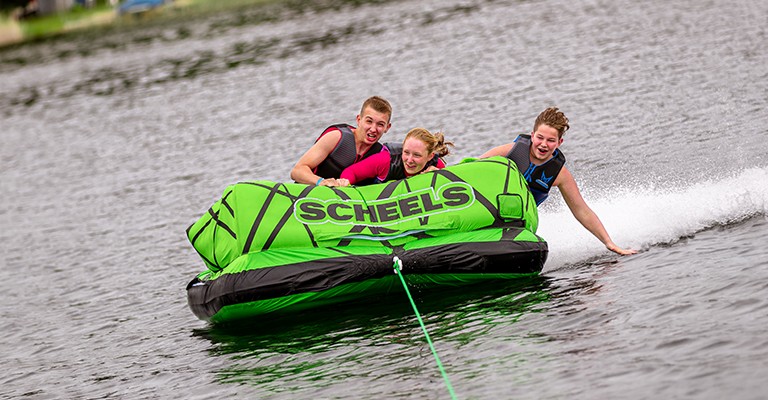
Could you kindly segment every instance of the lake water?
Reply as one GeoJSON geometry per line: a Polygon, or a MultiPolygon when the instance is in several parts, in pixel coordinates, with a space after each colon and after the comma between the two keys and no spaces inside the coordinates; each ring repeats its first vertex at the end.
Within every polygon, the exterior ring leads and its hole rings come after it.
{"type": "Polygon", "coordinates": [[[185,284],[205,268],[183,233],[232,182],[256,179],[285,181],[294,162],[328,124],[353,121],[364,98],[377,93],[394,105],[393,127],[383,140],[400,141],[410,127],[442,129],[457,145],[449,165],[530,131],[536,115],[547,106],[558,105],[572,121],[562,149],[585,197],[619,245],[642,250],[629,258],[613,255],[575,221],[557,193],[542,207],[539,233],[550,243],[550,256],[541,277],[501,287],[474,288],[435,297],[413,293],[458,399],[763,399],[768,386],[768,164],[768,2],[756,0],[423,1],[325,1],[248,9],[136,30],[85,35],[0,50],[0,270],[3,274],[0,399],[191,399],[228,398],[269,399],[450,398],[407,299],[393,299],[369,309],[351,308],[236,328],[217,328],[196,319],[186,305],[185,284]]]}

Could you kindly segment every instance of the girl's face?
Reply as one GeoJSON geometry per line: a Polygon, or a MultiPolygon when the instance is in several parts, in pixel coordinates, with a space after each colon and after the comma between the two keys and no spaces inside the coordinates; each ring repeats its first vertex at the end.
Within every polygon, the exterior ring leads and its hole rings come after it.
{"type": "Polygon", "coordinates": [[[406,173],[409,176],[415,175],[421,172],[424,168],[426,164],[433,156],[433,154],[427,151],[427,147],[424,142],[416,138],[407,138],[403,144],[402,159],[406,173]]]}

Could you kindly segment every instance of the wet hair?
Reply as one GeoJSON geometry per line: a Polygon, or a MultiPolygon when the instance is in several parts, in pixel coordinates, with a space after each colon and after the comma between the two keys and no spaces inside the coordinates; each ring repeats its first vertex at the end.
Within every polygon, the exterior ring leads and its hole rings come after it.
{"type": "Polygon", "coordinates": [[[371,107],[374,111],[388,115],[388,121],[390,121],[392,116],[392,107],[390,103],[385,99],[381,97],[377,96],[372,96],[365,100],[361,108],[360,115],[362,116],[366,107],[371,107]]]}
{"type": "Polygon", "coordinates": [[[567,117],[556,107],[549,107],[539,114],[535,121],[533,132],[537,130],[540,125],[545,124],[557,130],[559,138],[561,138],[569,128],[569,122],[567,117]]]}
{"type": "Polygon", "coordinates": [[[436,154],[440,157],[448,156],[450,153],[448,146],[454,147],[453,142],[445,141],[444,134],[439,131],[434,134],[423,128],[412,128],[407,134],[404,141],[410,138],[415,138],[420,140],[425,143],[428,152],[436,154]]]}

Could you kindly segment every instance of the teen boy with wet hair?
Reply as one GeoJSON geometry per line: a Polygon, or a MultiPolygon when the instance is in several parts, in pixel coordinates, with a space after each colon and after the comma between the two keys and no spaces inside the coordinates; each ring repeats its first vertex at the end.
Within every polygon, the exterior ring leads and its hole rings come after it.
{"type": "Polygon", "coordinates": [[[624,249],[616,245],[612,240],[598,217],[585,202],[573,176],[565,166],[565,157],[559,148],[563,141],[563,135],[569,128],[569,120],[557,107],[550,107],[539,114],[535,121],[533,130],[530,135],[519,135],[514,142],[495,147],[480,156],[481,159],[493,156],[505,156],[515,162],[528,183],[529,187],[538,205],[542,203],[548,196],[549,191],[553,186],[558,188],[571,212],[578,221],[610,250],[621,255],[628,255],[638,253],[631,249],[624,249]]]}

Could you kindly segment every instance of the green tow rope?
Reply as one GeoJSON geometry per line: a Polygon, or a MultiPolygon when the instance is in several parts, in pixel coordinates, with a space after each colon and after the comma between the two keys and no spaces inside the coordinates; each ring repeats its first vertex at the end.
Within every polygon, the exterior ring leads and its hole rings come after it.
{"type": "Polygon", "coordinates": [[[448,376],[445,371],[424,324],[419,312],[413,299],[411,296],[403,276],[401,272],[402,268],[402,261],[395,255],[393,267],[396,275],[398,275],[408,298],[412,306],[418,321],[429,345],[437,365],[441,373],[452,399],[457,400],[456,396],[454,392],[448,376]]]}

